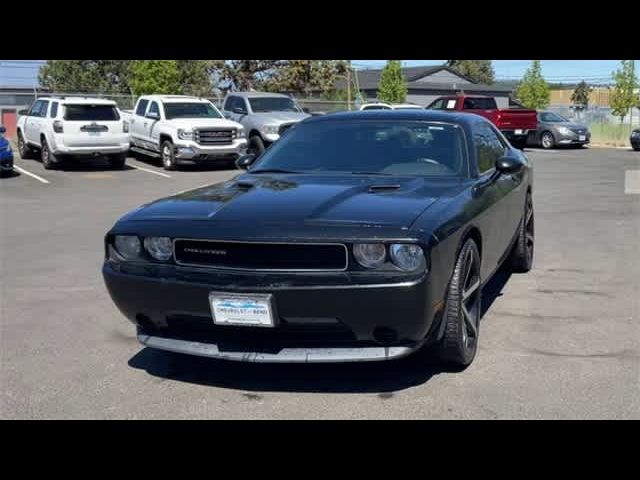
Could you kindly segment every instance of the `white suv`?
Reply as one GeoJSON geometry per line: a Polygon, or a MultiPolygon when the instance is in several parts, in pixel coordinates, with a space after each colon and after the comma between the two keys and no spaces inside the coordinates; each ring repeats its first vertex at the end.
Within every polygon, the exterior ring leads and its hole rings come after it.
{"type": "Polygon", "coordinates": [[[124,167],[126,155],[129,149],[128,123],[123,121],[115,102],[103,99],[79,97],[44,97],[36,100],[29,110],[21,112],[17,125],[18,147],[21,158],[29,158],[33,153],[33,149],[39,150],[44,168],[51,169],[60,166],[66,156],[86,157],[107,156],[111,165],[117,168],[124,167]]]}

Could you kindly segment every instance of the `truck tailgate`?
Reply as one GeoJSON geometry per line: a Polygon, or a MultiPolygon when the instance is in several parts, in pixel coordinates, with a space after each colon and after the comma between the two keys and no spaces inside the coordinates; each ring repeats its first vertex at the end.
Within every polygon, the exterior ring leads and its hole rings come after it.
{"type": "Polygon", "coordinates": [[[534,130],[537,128],[537,114],[535,110],[523,109],[502,109],[498,111],[495,124],[500,130],[511,130],[515,129],[534,130]]]}

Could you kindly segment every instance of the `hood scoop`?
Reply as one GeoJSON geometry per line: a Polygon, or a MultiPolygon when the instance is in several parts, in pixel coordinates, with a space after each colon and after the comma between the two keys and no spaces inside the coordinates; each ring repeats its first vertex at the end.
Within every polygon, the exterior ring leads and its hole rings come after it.
{"type": "Polygon", "coordinates": [[[381,193],[393,191],[397,190],[401,188],[401,185],[397,184],[380,184],[376,185],[370,185],[368,191],[370,193],[381,193]]]}

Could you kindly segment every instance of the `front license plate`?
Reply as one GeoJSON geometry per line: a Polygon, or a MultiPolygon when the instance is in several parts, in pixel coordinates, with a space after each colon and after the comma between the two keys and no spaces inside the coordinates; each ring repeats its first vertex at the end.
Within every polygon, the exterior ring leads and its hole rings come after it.
{"type": "Polygon", "coordinates": [[[101,132],[99,131],[90,131],[88,132],[89,136],[100,136],[101,134],[101,132]]]}
{"type": "Polygon", "coordinates": [[[515,132],[516,135],[520,135],[523,134],[523,130],[521,129],[516,129],[515,132]]]}
{"type": "Polygon", "coordinates": [[[209,298],[214,324],[223,325],[274,327],[274,317],[272,305],[272,294],[234,294],[230,294],[211,292],[209,298]]]}
{"type": "Polygon", "coordinates": [[[579,141],[585,141],[586,139],[586,135],[579,135],[579,141]]]}

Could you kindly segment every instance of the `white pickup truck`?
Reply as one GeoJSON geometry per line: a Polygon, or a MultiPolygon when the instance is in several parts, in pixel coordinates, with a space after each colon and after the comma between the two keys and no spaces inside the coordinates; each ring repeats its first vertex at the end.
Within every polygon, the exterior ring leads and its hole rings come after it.
{"type": "Polygon", "coordinates": [[[147,95],[139,98],[133,111],[122,111],[123,118],[129,123],[131,151],[141,154],[161,158],[164,169],[173,170],[182,162],[190,162],[222,161],[232,164],[240,156],[246,152],[247,142],[244,128],[241,124],[224,118],[220,111],[208,100],[194,97],[171,95],[147,95]]]}
{"type": "Polygon", "coordinates": [[[17,125],[18,148],[21,158],[29,158],[38,150],[45,169],[52,169],[61,166],[67,157],[83,158],[105,155],[114,167],[123,169],[129,145],[128,123],[123,121],[114,101],[96,98],[51,96],[38,98],[29,109],[19,112],[20,116],[17,125]]]}

